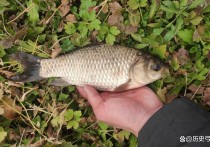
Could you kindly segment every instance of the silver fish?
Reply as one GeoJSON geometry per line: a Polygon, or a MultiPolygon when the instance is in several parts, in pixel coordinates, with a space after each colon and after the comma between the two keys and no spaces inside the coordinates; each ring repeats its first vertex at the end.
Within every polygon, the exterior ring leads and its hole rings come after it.
{"type": "Polygon", "coordinates": [[[135,49],[117,45],[112,46],[104,44],[97,45],[87,46],[56,58],[54,59],[44,59],[28,54],[22,52],[11,55],[13,56],[11,57],[19,61],[23,64],[24,68],[24,72],[20,74],[14,76],[9,79],[14,81],[25,82],[29,82],[39,80],[43,78],[56,77],[61,77],[52,82],[52,85],[58,86],[77,85],[82,86],[86,85],[90,85],[94,87],[99,90],[108,91],[121,91],[135,88],[143,86],[161,78],[165,75],[168,71],[167,67],[160,62],[159,60],[140,51],[135,49]]]}

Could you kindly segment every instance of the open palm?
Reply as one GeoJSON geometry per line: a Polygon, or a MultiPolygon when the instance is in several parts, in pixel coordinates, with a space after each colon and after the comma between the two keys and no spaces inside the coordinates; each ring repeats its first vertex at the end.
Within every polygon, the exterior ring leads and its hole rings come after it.
{"type": "Polygon", "coordinates": [[[127,130],[133,133],[137,136],[139,131],[150,117],[159,109],[163,106],[163,105],[156,95],[155,95],[153,91],[147,87],[143,87],[126,91],[122,92],[104,92],[100,93],[96,91],[97,90],[90,86],[79,87],[79,85],[77,88],[80,94],[85,98],[86,98],[92,107],[95,114],[98,120],[105,122],[115,127],[127,130]]]}

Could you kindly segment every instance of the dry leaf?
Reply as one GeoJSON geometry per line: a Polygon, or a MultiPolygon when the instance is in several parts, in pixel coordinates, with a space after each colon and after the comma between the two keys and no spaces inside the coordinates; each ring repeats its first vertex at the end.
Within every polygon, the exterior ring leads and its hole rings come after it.
{"type": "Polygon", "coordinates": [[[110,11],[111,13],[117,15],[121,14],[122,9],[121,5],[117,2],[112,2],[114,3],[109,3],[110,11]]]}
{"type": "Polygon", "coordinates": [[[3,74],[8,78],[12,77],[14,74],[14,73],[6,70],[0,69],[0,74],[3,74]]]}
{"type": "Polygon", "coordinates": [[[2,103],[3,101],[3,107],[2,107],[4,110],[4,114],[2,115],[8,119],[13,120],[16,118],[17,118],[18,114],[17,116],[17,112],[21,113],[22,109],[22,107],[16,105],[13,99],[8,97],[4,97],[2,103]]]}
{"type": "Polygon", "coordinates": [[[98,13],[99,12],[99,8],[97,6],[93,6],[88,8],[88,12],[96,11],[94,12],[98,13]]]}
{"type": "Polygon", "coordinates": [[[107,3],[102,9],[102,12],[106,14],[107,12],[108,14],[109,8],[108,4],[107,3]]]}
{"type": "Polygon", "coordinates": [[[207,87],[204,92],[204,102],[209,103],[210,105],[210,87],[207,87]]]}
{"type": "Polygon", "coordinates": [[[194,31],[193,37],[193,41],[198,41],[202,38],[201,37],[197,29],[194,31]]]}
{"type": "Polygon", "coordinates": [[[189,52],[185,49],[183,48],[181,48],[177,51],[179,52],[174,52],[174,54],[173,54],[175,58],[177,58],[180,65],[184,65],[190,60],[189,56],[189,52]]]}
{"type": "Polygon", "coordinates": [[[25,27],[23,28],[16,33],[14,37],[14,41],[18,40],[19,38],[19,40],[23,38],[26,34],[27,33],[28,27],[25,27]]]}
{"type": "Polygon", "coordinates": [[[185,49],[184,48],[180,48],[178,51],[178,60],[179,60],[181,65],[183,65],[190,60],[189,57],[189,52],[185,49]]]}
{"type": "Polygon", "coordinates": [[[201,86],[200,87],[193,84],[192,84],[188,86],[188,90],[189,90],[194,93],[196,92],[196,94],[202,94],[203,93],[205,88],[201,86]]]}
{"type": "Polygon", "coordinates": [[[0,105],[0,115],[4,114],[4,110],[0,105]]]}
{"type": "Polygon", "coordinates": [[[113,25],[117,25],[120,20],[120,16],[121,17],[123,16],[111,14],[108,19],[108,24],[112,26],[113,25]]]}
{"type": "Polygon", "coordinates": [[[59,48],[54,48],[56,49],[53,49],[51,54],[51,58],[53,58],[57,57],[57,56],[61,51],[63,49],[59,48]]]}
{"type": "Polygon", "coordinates": [[[210,59],[210,50],[207,55],[207,58],[210,59]]]}
{"type": "Polygon", "coordinates": [[[3,46],[4,49],[8,49],[8,48],[12,47],[14,40],[12,36],[11,38],[7,38],[0,41],[0,46],[3,46]]]}
{"type": "Polygon", "coordinates": [[[96,30],[94,30],[91,34],[91,42],[96,43],[97,43],[97,39],[96,36],[98,35],[98,31],[96,30]]]}
{"type": "Polygon", "coordinates": [[[61,21],[58,28],[58,32],[62,32],[64,28],[65,24],[64,25],[63,21],[61,21]]]}
{"type": "Polygon", "coordinates": [[[76,18],[74,14],[70,14],[66,16],[66,21],[69,22],[76,23],[77,22],[76,18]]]}
{"type": "Polygon", "coordinates": [[[4,82],[9,86],[21,87],[25,84],[21,82],[20,83],[18,82],[9,81],[8,82],[4,82]]]}
{"type": "Polygon", "coordinates": [[[127,26],[126,24],[125,30],[125,34],[131,34],[137,32],[138,28],[139,27],[135,27],[130,24],[128,24],[127,26]]]}
{"type": "Polygon", "coordinates": [[[12,46],[15,41],[24,37],[26,33],[28,28],[26,27],[23,28],[17,32],[14,36],[4,39],[0,41],[0,45],[1,45],[5,48],[3,49],[7,49],[11,47],[12,47],[12,46]]]}
{"type": "Polygon", "coordinates": [[[61,13],[61,15],[62,17],[66,15],[66,13],[67,15],[70,10],[70,6],[68,5],[64,5],[59,8],[59,9],[61,13]]]}
{"type": "Polygon", "coordinates": [[[69,0],[61,0],[61,4],[64,5],[68,5],[69,4],[69,0]]]}
{"type": "Polygon", "coordinates": [[[3,98],[4,92],[3,88],[3,84],[1,82],[0,95],[0,100],[3,98]]]}

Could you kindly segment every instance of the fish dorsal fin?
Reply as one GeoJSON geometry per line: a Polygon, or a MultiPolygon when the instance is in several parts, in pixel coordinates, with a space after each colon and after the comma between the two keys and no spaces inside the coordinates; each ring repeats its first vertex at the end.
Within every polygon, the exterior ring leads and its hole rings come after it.
{"type": "Polygon", "coordinates": [[[50,85],[57,86],[66,86],[70,85],[68,82],[61,78],[57,78],[59,79],[55,79],[51,84],[50,82],[50,85]]]}

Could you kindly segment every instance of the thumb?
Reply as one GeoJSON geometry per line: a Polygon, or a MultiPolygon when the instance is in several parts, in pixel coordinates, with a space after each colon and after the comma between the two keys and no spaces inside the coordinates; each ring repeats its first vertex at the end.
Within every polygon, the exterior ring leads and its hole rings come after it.
{"type": "Polygon", "coordinates": [[[84,86],[84,88],[83,89],[86,94],[86,97],[88,101],[93,108],[95,108],[101,104],[102,102],[103,104],[103,99],[102,98],[99,94],[96,89],[90,86],[84,86]]]}

